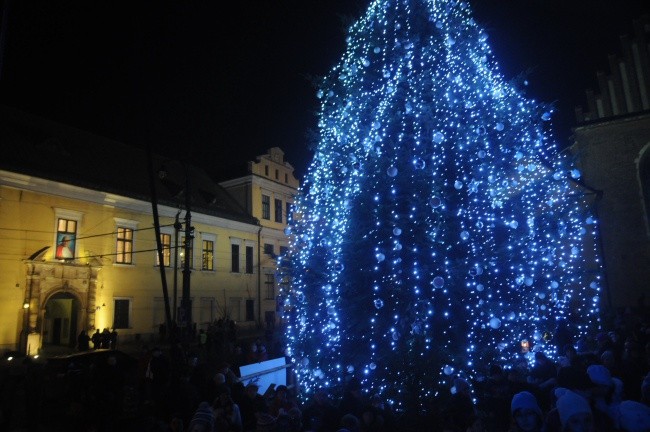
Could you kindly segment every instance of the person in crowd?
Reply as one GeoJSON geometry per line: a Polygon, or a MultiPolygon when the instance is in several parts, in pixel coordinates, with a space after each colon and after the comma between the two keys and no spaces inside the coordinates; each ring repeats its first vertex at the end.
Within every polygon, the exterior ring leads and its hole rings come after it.
{"type": "Polygon", "coordinates": [[[220,432],[241,432],[243,427],[240,410],[239,406],[232,400],[230,387],[222,383],[217,390],[217,396],[212,405],[215,415],[215,422],[216,430],[220,432]]]}
{"type": "Polygon", "coordinates": [[[269,409],[269,413],[275,417],[278,417],[282,413],[287,413],[291,408],[298,407],[289,397],[288,388],[284,385],[280,385],[276,387],[275,392],[270,404],[269,409]]]}
{"type": "Polygon", "coordinates": [[[188,427],[188,432],[214,432],[215,421],[215,417],[212,409],[209,403],[205,401],[200,403],[191,420],[188,427]]]}
{"type": "Polygon", "coordinates": [[[114,327],[110,334],[109,339],[109,348],[114,350],[117,349],[118,335],[117,331],[114,327]]]}
{"type": "Polygon", "coordinates": [[[340,429],[336,432],[361,432],[360,425],[361,427],[360,420],[355,415],[349,413],[342,416],[340,423],[340,429]]]}
{"type": "Polygon", "coordinates": [[[455,378],[453,382],[453,386],[451,390],[452,395],[447,403],[442,409],[442,415],[443,429],[451,431],[466,431],[473,423],[477,415],[477,411],[473,401],[470,384],[465,380],[461,378],[455,378]]]}
{"type": "Polygon", "coordinates": [[[341,416],[337,408],[330,398],[327,389],[323,388],[317,388],[314,392],[311,398],[307,403],[303,411],[303,417],[306,429],[315,432],[331,432],[336,430],[339,424],[339,420],[341,416]]]}
{"type": "Polygon", "coordinates": [[[541,432],[544,421],[542,412],[534,395],[527,391],[522,391],[514,395],[511,402],[511,410],[512,422],[510,432],[541,432]]]}
{"type": "Polygon", "coordinates": [[[245,388],[245,397],[239,400],[238,399],[241,414],[244,432],[247,432],[255,430],[258,416],[263,413],[268,414],[269,408],[266,399],[258,393],[259,387],[256,383],[249,383],[245,388]]]}
{"type": "Polygon", "coordinates": [[[80,351],[88,351],[90,348],[90,338],[87,334],[85,330],[81,330],[80,334],[78,335],[77,342],[77,349],[80,351]]]}
{"type": "Polygon", "coordinates": [[[358,419],[361,417],[363,409],[367,402],[362,392],[361,384],[358,378],[353,377],[347,383],[341,400],[339,404],[339,410],[341,415],[352,414],[358,419]]]}
{"type": "Polygon", "coordinates": [[[595,432],[594,421],[591,409],[587,400],[581,396],[567,389],[557,400],[557,410],[559,417],[562,432],[595,432]]]}
{"type": "Polygon", "coordinates": [[[100,347],[104,349],[109,349],[110,347],[110,335],[111,333],[108,328],[104,328],[102,332],[101,331],[100,347]]]}
{"type": "Polygon", "coordinates": [[[595,417],[604,416],[608,417],[612,424],[616,424],[620,400],[616,401],[615,396],[616,387],[608,369],[604,366],[599,364],[595,364],[588,367],[587,372],[592,384],[590,394],[591,404],[595,411],[595,417]]]}
{"type": "Polygon", "coordinates": [[[650,431],[650,407],[636,401],[627,400],[620,403],[618,422],[620,432],[645,432],[650,431]]]}
{"type": "Polygon", "coordinates": [[[91,340],[93,344],[93,349],[97,349],[101,348],[101,339],[102,337],[99,329],[95,329],[97,330],[93,333],[91,340]]]}

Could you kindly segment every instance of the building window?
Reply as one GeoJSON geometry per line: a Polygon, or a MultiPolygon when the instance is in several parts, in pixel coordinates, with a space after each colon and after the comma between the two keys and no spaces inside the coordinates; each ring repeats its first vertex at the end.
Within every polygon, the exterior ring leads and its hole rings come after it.
{"type": "Polygon", "coordinates": [[[246,302],[246,321],[253,321],[255,320],[254,315],[254,300],[252,299],[247,299],[246,302]]]}
{"type": "Polygon", "coordinates": [[[266,273],[265,275],[266,281],[265,279],[266,293],[266,299],[267,299],[271,300],[275,298],[275,281],[274,274],[272,273],[266,273]]]}
{"type": "Polygon", "coordinates": [[[131,299],[115,298],[114,303],[113,328],[116,329],[126,329],[130,328],[131,303],[131,299]]]}
{"type": "Polygon", "coordinates": [[[265,176],[269,176],[269,166],[267,165],[265,165],[265,176]]]}
{"type": "Polygon", "coordinates": [[[282,200],[278,199],[275,199],[275,222],[282,223],[283,220],[282,215],[283,209],[282,200]]]}
{"type": "Polygon", "coordinates": [[[229,306],[226,312],[226,316],[235,321],[240,321],[241,316],[240,307],[241,302],[241,298],[235,297],[231,297],[229,300],[229,306]]]}
{"type": "Polygon", "coordinates": [[[287,183],[288,183],[288,175],[286,172],[284,175],[284,182],[287,183]]]}
{"type": "Polygon", "coordinates": [[[240,246],[237,244],[231,244],[231,271],[234,273],[239,273],[239,255],[240,251],[239,250],[240,246]]]}
{"type": "MultiPolygon", "coordinates": [[[[168,268],[171,264],[171,234],[161,233],[160,236],[161,243],[163,255],[163,266],[168,268]]],[[[158,266],[160,265],[159,256],[158,252],[156,252],[156,265],[158,266]]]]}
{"type": "Polygon", "coordinates": [[[286,202],[286,222],[289,223],[292,221],[292,217],[291,204],[290,202],[286,202]]]}
{"type": "Polygon", "coordinates": [[[270,220],[270,196],[266,195],[262,195],[262,218],[268,220],[270,220]]]}
{"type": "Polygon", "coordinates": [[[275,245],[266,243],[265,245],[264,243],[264,254],[274,257],[274,246],[275,245]]]}
{"type": "Polygon", "coordinates": [[[57,225],[57,236],[56,240],[57,242],[55,259],[73,259],[75,255],[76,242],[77,222],[76,220],[62,218],[58,218],[57,225]]]}
{"type": "Polygon", "coordinates": [[[210,271],[214,270],[214,241],[210,240],[202,240],[202,270],[210,271]]]}
{"type": "Polygon", "coordinates": [[[275,179],[278,180],[279,180],[279,171],[277,168],[275,171],[275,179]]]}
{"type": "Polygon", "coordinates": [[[181,240],[181,249],[179,250],[180,264],[181,268],[185,268],[185,255],[187,250],[189,255],[188,260],[190,268],[193,268],[193,238],[190,237],[189,242],[186,250],[186,237],[182,235],[181,240]]]}
{"type": "Polygon", "coordinates": [[[286,246],[280,246],[279,251],[279,255],[282,257],[286,257],[288,252],[288,247],[286,246]]]}
{"type": "Polygon", "coordinates": [[[246,246],[246,273],[251,274],[253,273],[253,254],[254,248],[251,246],[246,246]]]}
{"type": "Polygon", "coordinates": [[[132,264],[133,252],[133,229],[124,227],[117,227],[116,261],[117,263],[122,264],[132,264]]]}

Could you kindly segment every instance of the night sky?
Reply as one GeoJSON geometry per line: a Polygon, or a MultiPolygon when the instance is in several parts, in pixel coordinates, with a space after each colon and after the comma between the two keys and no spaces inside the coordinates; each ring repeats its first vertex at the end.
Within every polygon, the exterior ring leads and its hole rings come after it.
{"type": "MultiPolygon", "coordinates": [[[[7,17],[4,32],[4,51],[0,81],[0,103],[14,107],[142,148],[149,141],[159,153],[200,164],[219,181],[244,173],[247,161],[275,146],[281,147],[300,178],[305,172],[314,150],[307,133],[316,128],[318,106],[311,78],[325,75],[344,51],[344,28],[364,10],[370,0],[267,0],[147,2],[139,1],[0,0],[7,17]]],[[[554,120],[555,132],[561,146],[569,145],[575,105],[585,105],[584,89],[596,87],[596,70],[607,70],[607,54],[619,52],[619,34],[633,34],[632,20],[650,11],[650,2],[637,0],[470,0],[477,22],[486,29],[502,73],[509,79],[525,74],[528,81],[527,95],[543,102],[554,102],[557,110],[554,120]]]]}

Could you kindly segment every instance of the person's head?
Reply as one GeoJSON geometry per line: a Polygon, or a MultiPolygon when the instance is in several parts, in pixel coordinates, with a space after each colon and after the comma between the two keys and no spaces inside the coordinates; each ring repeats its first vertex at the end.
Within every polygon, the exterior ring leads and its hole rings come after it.
{"type": "Polygon", "coordinates": [[[254,399],[258,393],[259,386],[257,384],[253,383],[249,383],[246,387],[245,391],[247,396],[252,399],[254,399]]]}
{"type": "Polygon", "coordinates": [[[61,239],[60,241],[62,245],[66,246],[68,245],[70,241],[70,237],[66,235],[64,235],[61,239]]]}
{"type": "Polygon", "coordinates": [[[226,379],[224,374],[219,372],[215,374],[214,379],[215,384],[220,385],[225,384],[226,380],[226,379]]]}
{"type": "Polygon", "coordinates": [[[630,400],[621,402],[619,409],[619,427],[622,432],[646,432],[650,430],[650,407],[639,402],[630,400]]]}
{"type": "Polygon", "coordinates": [[[341,427],[346,429],[350,431],[358,431],[360,428],[360,422],[358,418],[354,415],[349,413],[344,415],[341,419],[340,424],[341,427]]]}
{"type": "Polygon", "coordinates": [[[563,432],[592,432],[594,427],[592,412],[588,402],[585,398],[567,389],[558,399],[556,404],[563,432]]]}
{"type": "Polygon", "coordinates": [[[572,345],[570,344],[566,344],[568,345],[565,345],[563,350],[566,357],[570,359],[569,360],[573,359],[577,354],[576,348],[572,345]]]}
{"type": "Polygon", "coordinates": [[[527,391],[523,391],[514,395],[511,402],[511,414],[515,423],[519,430],[527,432],[539,431],[543,422],[543,417],[542,412],[534,395],[527,391]]]}
{"type": "Polygon", "coordinates": [[[212,408],[210,406],[206,401],[201,402],[190,422],[188,429],[189,432],[212,432],[214,425],[215,420],[212,408]]]}
{"type": "Polygon", "coordinates": [[[316,403],[320,405],[326,404],[328,401],[328,393],[326,389],[322,388],[317,388],[314,393],[313,398],[316,403]]]}
{"type": "Polygon", "coordinates": [[[280,385],[275,388],[275,398],[281,400],[286,400],[288,396],[288,388],[284,385],[280,385]]]}
{"type": "Polygon", "coordinates": [[[593,385],[591,389],[592,393],[595,397],[605,397],[613,391],[613,383],[609,370],[605,366],[597,364],[588,366],[587,373],[593,385]]]}

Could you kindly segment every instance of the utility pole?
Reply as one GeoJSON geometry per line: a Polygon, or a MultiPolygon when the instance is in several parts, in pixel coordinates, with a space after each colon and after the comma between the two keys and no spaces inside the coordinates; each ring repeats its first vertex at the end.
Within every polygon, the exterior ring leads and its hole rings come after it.
{"type": "Polygon", "coordinates": [[[186,177],[185,200],[186,210],[185,219],[184,264],[182,272],[183,278],[181,308],[182,312],[182,324],[184,327],[185,342],[189,342],[192,329],[192,309],[190,297],[190,277],[191,273],[190,266],[190,260],[192,257],[192,248],[194,233],[191,224],[191,209],[190,174],[188,164],[185,164],[186,177]]]}
{"type": "Polygon", "coordinates": [[[176,214],[174,226],[175,231],[174,250],[174,269],[173,292],[173,321],[176,326],[178,317],[177,318],[178,307],[177,302],[178,296],[177,291],[178,291],[177,287],[178,259],[178,250],[179,232],[182,228],[182,225],[179,220],[180,210],[176,214]]]}

